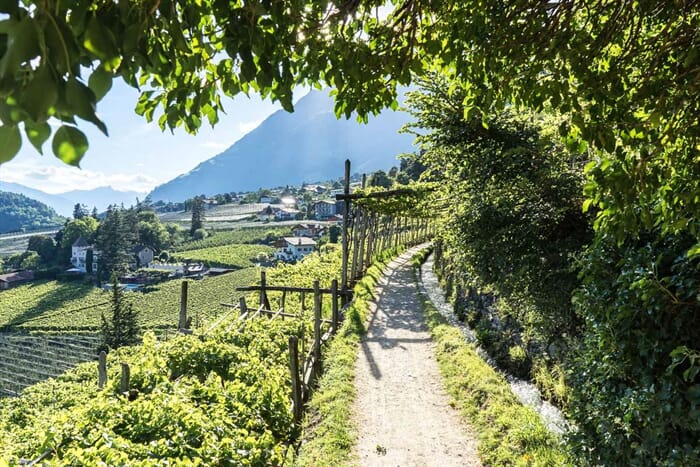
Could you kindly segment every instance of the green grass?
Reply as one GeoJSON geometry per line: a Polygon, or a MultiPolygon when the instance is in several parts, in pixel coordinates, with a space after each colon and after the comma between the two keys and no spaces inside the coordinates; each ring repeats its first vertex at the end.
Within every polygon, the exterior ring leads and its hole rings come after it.
{"type": "Polygon", "coordinates": [[[355,374],[354,368],[361,336],[365,333],[370,301],[373,297],[374,288],[389,260],[398,254],[397,249],[387,252],[370,267],[366,275],[354,288],[354,302],[347,311],[345,320],[324,354],[324,373],[320,378],[318,387],[312,396],[304,423],[301,448],[295,463],[300,466],[339,466],[357,464],[351,452],[357,436],[357,428],[353,425],[351,410],[355,392],[354,380],[355,374]]]}
{"type": "Polygon", "coordinates": [[[269,255],[275,251],[273,247],[262,245],[255,245],[233,244],[232,245],[218,246],[207,248],[184,251],[172,255],[178,261],[188,260],[194,262],[201,262],[211,266],[215,266],[240,269],[254,266],[253,262],[259,254],[269,255]]]}
{"type": "MultiPolygon", "coordinates": [[[[562,440],[547,429],[533,410],[522,405],[513,393],[504,377],[498,373],[479,357],[473,345],[466,342],[459,329],[449,324],[428,298],[420,296],[427,323],[436,346],[436,356],[447,391],[451,397],[455,408],[460,412],[465,421],[473,427],[478,439],[480,456],[484,466],[552,466],[575,465],[573,461],[567,454],[562,440]]],[[[413,265],[418,267],[429,253],[426,249],[413,257],[413,265]]]]}
{"type": "MultiPolygon", "coordinates": [[[[52,281],[40,281],[24,285],[0,293],[0,327],[7,330],[42,331],[59,331],[93,330],[99,328],[102,312],[109,313],[110,307],[108,303],[111,294],[90,285],[52,281]]],[[[190,281],[188,293],[188,315],[199,318],[201,323],[205,323],[224,311],[219,302],[229,302],[241,294],[235,291],[236,287],[253,284],[257,279],[259,273],[257,268],[249,268],[198,281],[190,281]]],[[[173,280],[150,286],[147,293],[135,292],[126,295],[137,311],[139,324],[145,328],[176,327],[180,305],[181,280],[173,280]]]]}

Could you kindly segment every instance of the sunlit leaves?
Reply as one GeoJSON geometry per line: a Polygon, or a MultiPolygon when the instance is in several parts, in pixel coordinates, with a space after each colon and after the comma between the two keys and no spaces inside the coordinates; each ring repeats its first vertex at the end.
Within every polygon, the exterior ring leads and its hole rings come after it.
{"type": "Polygon", "coordinates": [[[20,149],[21,145],[21,138],[19,128],[14,125],[2,125],[0,128],[0,163],[6,162],[12,159],[20,149]]]}
{"type": "Polygon", "coordinates": [[[43,154],[43,146],[44,142],[48,139],[51,133],[51,129],[49,123],[39,123],[25,122],[25,131],[26,135],[30,142],[36,149],[40,154],[43,154]]]}
{"type": "Polygon", "coordinates": [[[84,134],[78,129],[71,126],[63,125],[55,132],[52,143],[52,150],[57,157],[67,164],[75,166],[79,166],[81,160],[88,148],[88,141],[84,134]]]}

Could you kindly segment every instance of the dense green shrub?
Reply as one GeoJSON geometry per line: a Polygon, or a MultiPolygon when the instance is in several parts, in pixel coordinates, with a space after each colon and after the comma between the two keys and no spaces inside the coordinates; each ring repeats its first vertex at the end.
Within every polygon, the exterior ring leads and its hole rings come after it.
{"type": "Polygon", "coordinates": [[[577,309],[585,324],[584,339],[569,377],[572,395],[571,414],[578,429],[574,436],[579,455],[597,465],[700,465],[700,325],[700,307],[697,300],[700,287],[700,259],[688,259],[686,252],[696,241],[691,235],[660,235],[659,230],[643,234],[637,241],[629,241],[619,247],[610,240],[601,239],[591,247],[581,262],[583,285],[575,298],[577,309]]]}

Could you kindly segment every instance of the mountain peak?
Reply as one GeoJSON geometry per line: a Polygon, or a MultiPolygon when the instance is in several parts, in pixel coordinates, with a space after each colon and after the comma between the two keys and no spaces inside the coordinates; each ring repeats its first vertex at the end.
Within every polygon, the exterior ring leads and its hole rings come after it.
{"type": "Polygon", "coordinates": [[[399,163],[396,158],[399,154],[413,151],[412,136],[397,132],[411,118],[408,114],[388,110],[370,119],[366,125],[353,120],[335,119],[333,100],[326,91],[312,91],[297,102],[294,114],[280,110],[272,114],[257,127],[220,154],[201,163],[192,170],[156,188],[151,194],[153,200],[180,201],[200,194],[211,195],[228,192],[250,191],[265,187],[301,184],[305,181],[326,180],[342,176],[344,160],[348,158],[352,161],[354,171],[368,172],[381,169],[386,170],[399,163]]]}

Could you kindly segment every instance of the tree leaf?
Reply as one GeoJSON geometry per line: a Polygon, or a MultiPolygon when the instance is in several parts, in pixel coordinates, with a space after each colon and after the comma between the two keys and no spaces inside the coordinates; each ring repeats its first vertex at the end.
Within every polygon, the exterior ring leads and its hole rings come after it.
{"type": "Polygon", "coordinates": [[[23,91],[21,103],[22,106],[34,121],[40,121],[45,120],[49,114],[50,108],[55,105],[58,98],[58,94],[55,83],[48,66],[42,66],[36,73],[31,81],[23,91]]]}
{"type": "Polygon", "coordinates": [[[97,101],[101,100],[107,93],[111,89],[113,76],[110,72],[106,71],[103,67],[98,67],[90,76],[88,82],[88,86],[94,94],[97,101]]]}
{"type": "Polygon", "coordinates": [[[52,143],[52,150],[57,157],[67,164],[78,167],[81,159],[89,147],[87,139],[83,133],[77,128],[70,126],[62,125],[55,133],[52,143]]]}
{"type": "Polygon", "coordinates": [[[22,142],[19,128],[16,126],[1,125],[0,128],[0,164],[11,160],[17,153],[21,147],[22,142]]]}
{"type": "Polygon", "coordinates": [[[25,122],[25,133],[31,144],[36,148],[39,153],[43,155],[43,151],[42,147],[44,143],[49,137],[51,133],[51,129],[49,124],[45,122],[37,123],[25,122]]]}

